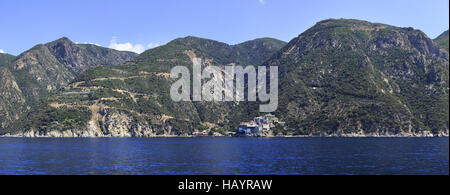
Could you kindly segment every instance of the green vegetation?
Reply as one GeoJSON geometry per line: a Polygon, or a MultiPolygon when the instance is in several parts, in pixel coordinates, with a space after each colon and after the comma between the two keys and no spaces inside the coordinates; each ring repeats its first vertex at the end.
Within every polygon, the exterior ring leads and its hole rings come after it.
{"type": "Polygon", "coordinates": [[[357,133],[374,134],[423,133],[430,132],[434,134],[441,132],[448,132],[449,126],[448,119],[449,115],[448,94],[448,59],[442,58],[436,59],[431,55],[444,56],[438,53],[422,53],[418,51],[440,51],[432,46],[420,44],[429,40],[422,32],[409,28],[401,28],[355,20],[332,20],[323,21],[293,40],[265,65],[280,65],[280,75],[284,75],[280,82],[280,104],[276,114],[286,121],[289,128],[287,133],[277,129],[276,133],[287,134],[314,135],[331,134],[335,135],[357,133]],[[428,61],[417,60],[420,55],[425,55],[428,61]],[[412,45],[408,49],[399,45],[412,45]],[[412,40],[408,43],[404,43],[405,40],[412,40]]]}
{"type": "Polygon", "coordinates": [[[9,65],[15,58],[15,56],[9,54],[1,53],[0,54],[0,67],[9,65]]]}
{"type": "MultiPolygon", "coordinates": [[[[192,69],[191,57],[195,55],[213,65],[222,66],[231,64],[279,66],[279,108],[274,114],[287,125],[272,128],[274,135],[325,135],[362,134],[379,135],[408,134],[422,135],[449,133],[449,67],[448,54],[431,41],[423,32],[410,28],[402,28],[356,20],[329,19],[318,23],[287,44],[277,40],[266,38],[250,41],[236,45],[231,45],[211,40],[194,37],[187,37],[174,40],[167,44],[144,52],[133,60],[119,65],[109,64],[100,60],[87,60],[108,65],[87,68],[73,69],[58,65],[61,59],[54,56],[40,62],[39,66],[27,66],[13,73],[25,94],[36,95],[40,100],[24,117],[21,124],[14,124],[10,129],[25,130],[30,127],[39,131],[77,129],[85,130],[89,120],[97,120],[102,131],[111,131],[121,125],[125,128],[140,129],[144,126],[151,127],[154,135],[190,135],[195,131],[208,130],[210,134],[234,131],[242,121],[247,121],[259,115],[259,102],[173,102],[170,97],[169,90],[173,80],[167,76],[172,67],[181,65],[192,69]],[[49,67],[53,70],[58,70],[58,74],[45,72],[34,67],[49,67]],[[38,94],[46,94],[46,87],[51,84],[56,89],[46,97],[38,94]],[[38,83],[34,76],[51,79],[38,83]],[[110,120],[124,120],[117,124],[110,120]],[[54,121],[58,121],[58,125],[50,126],[54,121]],[[38,72],[31,77],[28,72],[38,72]]],[[[68,46],[64,39],[48,45],[37,46],[31,54],[40,56],[55,52],[54,47],[63,45],[68,46]]],[[[108,56],[112,52],[90,45],[77,45],[84,50],[108,56]]],[[[67,62],[74,59],[63,58],[67,62]]]]}
{"type": "Polygon", "coordinates": [[[447,50],[448,53],[449,51],[449,31],[447,30],[435,39],[433,40],[437,43],[443,48],[447,50]]]}
{"type": "Polygon", "coordinates": [[[75,44],[65,37],[49,43],[37,45],[16,57],[6,54],[0,54],[0,58],[1,78],[0,90],[2,97],[0,100],[0,127],[5,127],[18,119],[20,115],[30,111],[31,106],[37,101],[49,94],[63,88],[77,77],[83,71],[89,67],[103,65],[117,65],[133,59],[137,54],[129,52],[123,52],[88,44],[75,44]]]}
{"type": "MultiPolygon", "coordinates": [[[[186,52],[194,52],[197,56],[210,60],[212,64],[223,66],[231,63],[247,65],[256,65],[263,62],[285,45],[285,43],[274,39],[265,38],[247,42],[233,46],[215,41],[193,37],[187,37],[172,41],[166,45],[145,52],[134,60],[121,65],[101,66],[92,67],[81,73],[66,87],[59,90],[43,99],[39,109],[30,114],[31,120],[42,120],[46,122],[38,124],[27,124],[33,129],[48,129],[46,125],[53,116],[60,111],[51,105],[70,105],[70,109],[79,113],[92,106],[109,108],[98,113],[103,117],[113,112],[128,113],[134,117],[134,123],[147,124],[154,128],[155,135],[170,133],[176,135],[189,135],[198,128],[203,129],[202,122],[208,122],[215,125],[212,132],[225,134],[227,130],[232,132],[242,119],[251,118],[257,115],[256,111],[249,115],[246,107],[242,107],[233,102],[222,103],[200,102],[182,102],[176,103],[171,100],[169,90],[173,80],[168,78],[167,74],[173,66],[183,65],[192,68],[192,62],[186,52]]],[[[89,116],[81,119],[85,125],[90,120],[89,116]]],[[[108,124],[104,121],[99,121],[101,128],[108,124]]],[[[63,121],[79,121],[71,118],[63,121]]],[[[65,39],[50,44],[57,44],[65,39]]]]}

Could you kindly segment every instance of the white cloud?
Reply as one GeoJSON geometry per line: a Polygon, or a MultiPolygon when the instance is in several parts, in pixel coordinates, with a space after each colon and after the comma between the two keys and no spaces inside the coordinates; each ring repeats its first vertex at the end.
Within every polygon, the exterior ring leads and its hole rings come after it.
{"type": "Polygon", "coordinates": [[[115,38],[114,36],[110,42],[109,48],[115,49],[121,51],[129,51],[134,52],[139,54],[143,52],[148,49],[151,49],[160,46],[159,44],[155,43],[149,43],[149,44],[145,46],[142,44],[133,44],[129,42],[123,43],[119,43],[118,44],[116,36],[115,38]]]}
{"type": "Polygon", "coordinates": [[[152,49],[153,48],[161,46],[160,45],[156,43],[149,43],[147,46],[148,49],[152,49]]]}
{"type": "Polygon", "coordinates": [[[259,3],[263,5],[265,5],[266,1],[265,3],[265,0],[259,0],[259,3]]]}
{"type": "Polygon", "coordinates": [[[86,42],[81,43],[77,42],[74,43],[79,44],[87,44],[99,46],[101,47],[101,45],[96,43],[86,42]]]}
{"type": "Polygon", "coordinates": [[[133,44],[129,42],[123,43],[117,43],[117,38],[115,37],[114,36],[110,42],[109,48],[115,49],[121,51],[129,51],[134,52],[139,54],[146,50],[142,44],[137,44],[133,45],[133,44]]]}
{"type": "Polygon", "coordinates": [[[5,53],[4,50],[0,49],[0,53],[5,53]]]}

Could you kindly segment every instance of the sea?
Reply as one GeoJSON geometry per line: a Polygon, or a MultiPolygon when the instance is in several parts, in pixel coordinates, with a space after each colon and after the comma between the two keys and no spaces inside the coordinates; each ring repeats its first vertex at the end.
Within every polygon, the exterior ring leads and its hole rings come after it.
{"type": "Polygon", "coordinates": [[[0,138],[0,174],[5,175],[134,175],[449,175],[449,138],[302,138],[208,137],[180,138],[174,138],[0,138]]]}

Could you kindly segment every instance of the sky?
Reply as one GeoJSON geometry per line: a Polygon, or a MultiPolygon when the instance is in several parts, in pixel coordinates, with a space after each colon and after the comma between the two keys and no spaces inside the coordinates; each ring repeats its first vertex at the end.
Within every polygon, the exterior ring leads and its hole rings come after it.
{"type": "Polygon", "coordinates": [[[332,18],[358,19],[388,24],[401,27],[412,27],[421,30],[433,39],[449,28],[449,0],[120,0],[41,0],[37,1],[21,0],[0,0],[0,52],[4,52],[17,55],[27,50],[37,44],[49,42],[65,36],[77,43],[90,43],[121,50],[127,50],[139,53],[143,51],[166,43],[176,38],[188,36],[194,36],[212,39],[230,44],[235,44],[261,37],[271,37],[285,41],[289,41],[322,20],[332,18]]]}

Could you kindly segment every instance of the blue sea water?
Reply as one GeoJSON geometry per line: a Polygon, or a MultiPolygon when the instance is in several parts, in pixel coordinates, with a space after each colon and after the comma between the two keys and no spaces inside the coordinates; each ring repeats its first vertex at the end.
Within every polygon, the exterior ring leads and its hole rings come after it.
{"type": "Polygon", "coordinates": [[[197,138],[101,138],[89,139],[17,138],[0,138],[0,174],[155,174],[159,175],[166,174],[273,174],[307,174],[436,174],[449,175],[449,138],[443,138],[224,138],[201,137],[197,138]]]}

